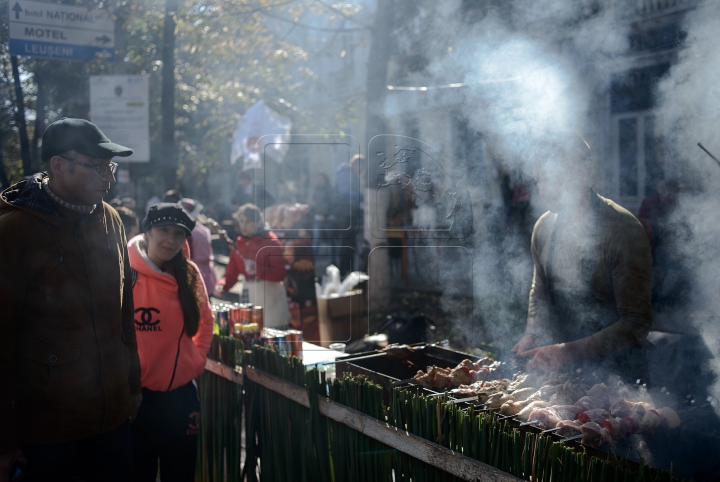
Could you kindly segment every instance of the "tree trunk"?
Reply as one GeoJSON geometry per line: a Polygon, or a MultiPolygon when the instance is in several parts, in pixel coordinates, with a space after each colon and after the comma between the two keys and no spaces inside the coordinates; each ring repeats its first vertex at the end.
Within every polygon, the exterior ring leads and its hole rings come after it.
{"type": "Polygon", "coordinates": [[[19,69],[17,56],[11,55],[11,62],[15,87],[16,101],[16,110],[15,115],[20,137],[21,155],[24,175],[28,176],[33,174],[26,123],[24,101],[22,87],[20,81],[19,69]]]}
{"type": "Polygon", "coordinates": [[[3,156],[2,145],[0,145],[0,186],[3,189],[7,189],[10,185],[5,169],[4,159],[3,156]]]}
{"type": "Polygon", "coordinates": [[[45,129],[45,108],[47,103],[47,99],[43,72],[35,72],[35,79],[37,87],[37,95],[35,108],[36,114],[33,137],[31,148],[32,156],[32,162],[37,166],[41,166],[40,149],[37,147],[45,129]]]}
{"type": "Polygon", "coordinates": [[[125,35],[125,24],[128,18],[129,3],[116,6],[114,13],[115,15],[115,54],[113,66],[113,71],[114,75],[126,75],[125,57],[127,53],[127,43],[125,35]]]}
{"type": "Polygon", "coordinates": [[[174,138],[174,88],[175,84],[174,75],[174,68],[175,30],[176,26],[175,15],[178,5],[178,0],[166,0],[166,8],[164,24],[163,43],[162,95],[161,100],[162,122],[161,140],[162,150],[162,162],[161,175],[166,190],[175,188],[177,181],[177,162],[174,138]]]}
{"type": "MultiPolygon", "coordinates": [[[[387,87],[388,66],[392,53],[395,5],[393,0],[378,0],[373,27],[371,33],[372,39],[368,60],[366,91],[366,120],[365,143],[366,147],[374,136],[388,133],[383,113],[387,87]]],[[[372,300],[371,312],[384,309],[389,303],[389,276],[387,250],[383,249],[373,251],[371,262],[368,266],[369,274],[374,281],[370,283],[371,291],[368,298],[372,300]]],[[[378,213],[385,212],[384,203],[377,190],[373,188],[373,183],[378,177],[380,169],[373,153],[367,152],[369,183],[367,191],[368,197],[365,203],[366,208],[370,214],[368,221],[376,226],[368,226],[367,233],[377,232],[377,222],[384,224],[384,219],[377,219],[378,213]]],[[[370,235],[371,250],[380,245],[386,245],[386,241],[370,235]]]]}

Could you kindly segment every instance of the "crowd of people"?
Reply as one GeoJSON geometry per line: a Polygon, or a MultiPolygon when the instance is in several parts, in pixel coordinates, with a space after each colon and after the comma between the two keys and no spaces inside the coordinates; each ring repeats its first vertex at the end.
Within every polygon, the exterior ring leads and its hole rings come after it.
{"type": "MultiPolygon", "coordinates": [[[[210,229],[201,223],[203,205],[173,190],[151,200],[141,213],[132,197],[103,202],[115,180],[115,157],[131,156],[133,150],[112,142],[93,124],[85,120],[64,118],[49,125],[42,138],[43,171],[0,192],[0,302],[5,312],[0,327],[0,404],[8,422],[0,425],[0,482],[21,473],[27,481],[71,481],[78,476],[87,481],[154,481],[159,471],[162,481],[194,481],[200,408],[195,379],[203,373],[213,334],[213,317],[209,296],[225,297],[242,275],[249,302],[264,307],[265,327],[287,328],[290,317],[284,283],[287,270],[282,244],[265,223],[262,208],[275,200],[245,172],[233,201],[239,204],[233,216],[239,233],[230,250],[226,274],[217,280],[210,229]]],[[[317,189],[310,215],[325,222],[316,231],[335,228],[334,217],[351,227],[350,214],[323,212],[348,193],[342,192],[334,199],[330,185],[323,196],[317,189]]],[[[350,193],[357,182],[357,169],[349,163],[339,170],[338,184],[350,193]]]]}
{"type": "MultiPolygon", "coordinates": [[[[233,252],[230,273],[218,283],[214,273],[210,231],[195,220],[203,205],[170,190],[139,219],[133,199],[113,200],[114,207],[103,201],[115,180],[117,165],[112,158],[132,155],[132,150],[111,142],[92,122],[64,118],[51,124],[43,135],[42,159],[47,169],[0,192],[0,303],[4,311],[0,327],[0,404],[6,416],[0,427],[0,482],[21,476],[27,481],[72,481],[78,476],[87,481],[155,481],[159,470],[163,481],[194,481],[200,408],[195,379],[203,373],[213,334],[213,317],[208,292],[236,282],[239,271],[263,293],[274,283],[281,290],[285,267],[269,255],[272,267],[254,266],[246,249],[244,262],[233,252]]],[[[237,247],[252,245],[263,231],[262,212],[251,203],[236,212],[242,231],[237,247]]],[[[279,313],[271,326],[287,324],[288,314],[279,313]]],[[[286,296],[276,293],[284,304],[286,296]]]]}

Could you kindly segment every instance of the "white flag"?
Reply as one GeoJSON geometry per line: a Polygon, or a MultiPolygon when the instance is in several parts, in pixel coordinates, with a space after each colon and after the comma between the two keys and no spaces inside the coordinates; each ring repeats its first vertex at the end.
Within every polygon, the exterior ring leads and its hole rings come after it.
{"type": "Polygon", "coordinates": [[[261,100],[249,108],[239,120],[237,129],[234,136],[230,159],[232,165],[242,156],[244,159],[243,171],[262,167],[262,158],[263,154],[271,155],[277,162],[282,162],[290,145],[282,141],[288,137],[292,126],[291,120],[278,114],[271,109],[261,100]]]}

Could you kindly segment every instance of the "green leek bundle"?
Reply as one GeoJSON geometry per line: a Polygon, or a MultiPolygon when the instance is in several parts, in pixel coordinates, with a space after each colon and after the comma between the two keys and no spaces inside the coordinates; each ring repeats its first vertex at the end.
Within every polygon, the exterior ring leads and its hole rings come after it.
{"type": "MultiPolygon", "coordinates": [[[[196,480],[206,482],[233,482],[241,480],[241,449],[243,396],[243,386],[206,371],[203,375],[197,379],[200,402],[200,428],[198,436],[198,458],[196,466],[196,480]]],[[[209,359],[234,367],[237,360],[241,358],[243,351],[242,343],[234,338],[222,337],[215,335],[208,354],[209,359]]]]}
{"type": "Polygon", "coordinates": [[[397,388],[393,389],[389,407],[383,404],[381,387],[360,376],[326,382],[324,374],[315,369],[306,371],[298,358],[281,356],[274,349],[254,346],[251,363],[258,369],[307,389],[310,405],[309,409],[245,378],[248,407],[246,412],[247,456],[244,472],[250,481],[256,481],[256,462],[259,457],[261,482],[280,481],[362,482],[370,480],[385,481],[456,481],[456,477],[354,430],[343,424],[320,415],[317,395],[327,396],[331,400],[471,458],[478,460],[524,480],[547,482],[587,481],[592,482],[672,482],[677,480],[670,473],[644,466],[630,468],[625,459],[605,460],[585,453],[583,448],[574,448],[552,440],[549,436],[515,428],[494,413],[476,412],[472,407],[462,409],[448,399],[447,395],[430,398],[397,388]]]}

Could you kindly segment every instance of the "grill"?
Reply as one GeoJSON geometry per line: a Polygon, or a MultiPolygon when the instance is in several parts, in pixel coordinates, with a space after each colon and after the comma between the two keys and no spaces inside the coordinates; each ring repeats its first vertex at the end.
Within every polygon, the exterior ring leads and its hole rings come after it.
{"type": "MultiPolygon", "coordinates": [[[[391,358],[386,353],[370,352],[354,354],[337,361],[336,369],[338,377],[342,378],[346,373],[354,376],[362,375],[383,387],[384,402],[388,403],[394,387],[424,396],[439,396],[445,393],[424,388],[409,381],[420,370],[424,371],[431,365],[446,368],[453,368],[465,359],[476,360],[477,356],[461,352],[445,347],[420,343],[412,345],[415,349],[406,360],[391,358]]],[[[664,461],[673,459],[673,447],[677,447],[677,437],[689,436],[690,427],[682,426],[674,431],[662,430],[657,432],[654,437],[650,438],[640,434],[634,434],[619,442],[612,453],[581,444],[579,440],[567,439],[551,431],[547,432],[555,440],[605,460],[620,458],[625,458],[629,467],[638,466],[641,456],[648,463],[648,457],[655,459],[654,466],[669,469],[670,465],[664,461]],[[644,447],[648,451],[643,454],[637,451],[638,447],[644,447]]],[[[522,425],[522,420],[514,416],[501,417],[513,427],[525,432],[540,433],[542,429],[529,425],[522,425]]],[[[678,413],[682,420],[697,419],[697,417],[688,417],[688,410],[678,406],[678,413]]],[[[595,374],[588,374],[585,382],[589,386],[602,380],[593,380],[595,374]]],[[[474,402],[465,401],[456,403],[461,409],[467,409],[474,402]]],[[[474,401],[475,413],[483,408],[474,401]]],[[[449,393],[447,395],[450,400],[461,399],[449,393]]],[[[717,438],[709,443],[718,445],[717,438]]],[[[701,409],[697,411],[707,412],[701,409]]]]}
{"type": "Polygon", "coordinates": [[[424,395],[438,395],[442,392],[430,390],[408,382],[419,370],[425,370],[429,366],[433,365],[445,368],[453,368],[465,359],[478,357],[444,347],[420,343],[412,345],[416,349],[405,361],[391,358],[386,353],[370,352],[354,354],[337,361],[336,368],[337,377],[342,378],[346,372],[354,376],[362,375],[383,387],[383,400],[387,403],[393,387],[399,386],[405,390],[424,395]]]}

